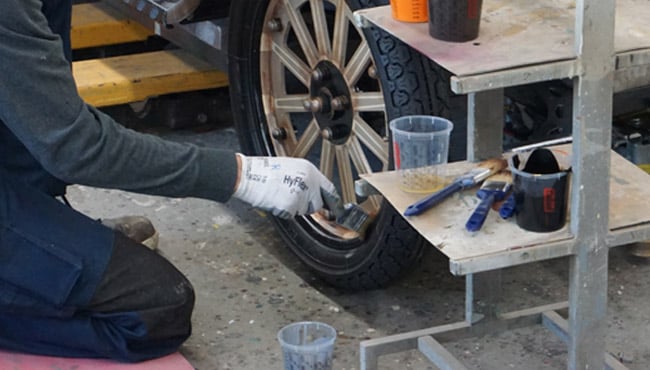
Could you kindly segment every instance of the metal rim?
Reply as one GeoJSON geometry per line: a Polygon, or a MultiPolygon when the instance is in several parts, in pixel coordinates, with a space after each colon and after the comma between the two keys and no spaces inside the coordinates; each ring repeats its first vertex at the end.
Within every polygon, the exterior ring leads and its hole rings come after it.
{"type": "MultiPolygon", "coordinates": [[[[376,73],[370,49],[361,32],[354,24],[352,11],[344,0],[271,0],[267,9],[260,47],[260,68],[262,100],[269,135],[275,155],[306,158],[319,165],[320,170],[336,184],[345,203],[358,203],[375,215],[379,210],[382,198],[377,196],[357,198],[354,188],[354,180],[361,174],[388,170],[389,161],[388,137],[383,94],[376,73]]],[[[320,215],[312,215],[312,219],[325,230],[343,239],[349,239],[349,232],[335,227],[320,215]]]]}

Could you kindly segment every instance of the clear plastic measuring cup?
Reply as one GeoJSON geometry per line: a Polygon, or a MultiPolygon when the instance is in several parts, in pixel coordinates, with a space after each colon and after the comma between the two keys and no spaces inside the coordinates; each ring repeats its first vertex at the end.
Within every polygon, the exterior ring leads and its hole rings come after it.
{"type": "Polygon", "coordinates": [[[332,369],[332,364],[334,344],[336,337],[336,330],[331,326],[324,323],[311,321],[297,322],[286,326],[279,331],[277,336],[283,351],[285,370],[328,370],[332,369]]]}
{"type": "Polygon", "coordinates": [[[433,192],[444,186],[448,181],[442,168],[448,161],[449,141],[450,134],[453,128],[453,123],[446,119],[434,116],[404,116],[392,120],[389,125],[392,133],[393,153],[395,168],[400,174],[400,188],[408,192],[433,192]]]}

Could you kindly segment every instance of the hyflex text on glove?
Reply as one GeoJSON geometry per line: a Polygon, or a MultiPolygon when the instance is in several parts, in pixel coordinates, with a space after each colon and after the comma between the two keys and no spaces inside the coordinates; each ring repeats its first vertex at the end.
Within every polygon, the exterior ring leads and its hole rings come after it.
{"type": "Polygon", "coordinates": [[[270,212],[274,215],[285,218],[312,213],[324,207],[321,192],[338,195],[334,186],[314,165],[305,159],[286,157],[257,157],[238,154],[241,164],[241,171],[238,185],[233,196],[246,202],[253,206],[270,212]]]}

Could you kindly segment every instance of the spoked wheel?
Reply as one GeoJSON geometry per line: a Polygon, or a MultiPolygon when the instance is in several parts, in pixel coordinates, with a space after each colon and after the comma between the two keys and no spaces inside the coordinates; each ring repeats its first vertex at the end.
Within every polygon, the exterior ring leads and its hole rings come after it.
{"type": "Polygon", "coordinates": [[[372,5],[354,0],[242,0],[231,4],[229,51],[231,92],[235,122],[243,149],[247,154],[302,157],[314,162],[337,186],[345,202],[356,202],[376,218],[364,236],[332,224],[318,213],[290,220],[275,219],[279,230],[293,252],[306,264],[331,284],[348,289],[369,289],[383,286],[412,265],[421,253],[424,243],[402,218],[378,195],[360,197],[355,194],[354,181],[362,174],[388,170],[392,165],[387,123],[390,118],[406,114],[447,114],[448,87],[439,78],[440,69],[403,44],[378,30],[360,31],[353,22],[353,10],[372,5]]]}

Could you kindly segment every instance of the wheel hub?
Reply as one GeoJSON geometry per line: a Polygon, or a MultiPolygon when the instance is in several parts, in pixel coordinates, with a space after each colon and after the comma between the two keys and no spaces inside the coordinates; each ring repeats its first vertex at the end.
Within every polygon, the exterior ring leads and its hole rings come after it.
{"type": "Polygon", "coordinates": [[[312,112],[315,119],[319,126],[323,138],[330,141],[335,144],[341,144],[345,143],[352,132],[353,116],[353,112],[351,108],[351,94],[344,77],[337,67],[329,61],[320,61],[312,72],[310,86],[310,96],[309,100],[305,101],[305,109],[312,112]]]}

